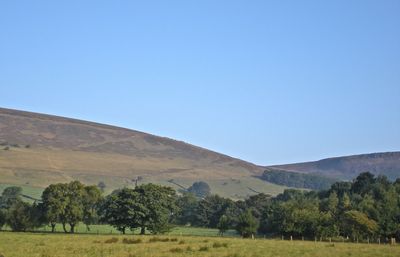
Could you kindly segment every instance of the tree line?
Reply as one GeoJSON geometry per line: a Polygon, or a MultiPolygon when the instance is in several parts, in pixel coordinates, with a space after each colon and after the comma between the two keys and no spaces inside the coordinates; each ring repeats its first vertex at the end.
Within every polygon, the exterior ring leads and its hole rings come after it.
{"type": "Polygon", "coordinates": [[[292,172],[278,169],[274,168],[270,168],[265,170],[260,178],[264,180],[272,183],[289,187],[302,188],[317,190],[324,190],[329,189],[332,184],[339,180],[332,178],[316,173],[304,173],[292,172]]]}
{"type": "Polygon", "coordinates": [[[310,191],[289,189],[274,197],[264,194],[253,195],[245,200],[236,201],[211,194],[203,182],[192,186],[190,191],[183,191],[178,194],[173,188],[152,184],[143,184],[135,187],[116,190],[105,197],[97,186],[87,186],[77,181],[50,185],[44,191],[40,201],[32,204],[25,202],[20,198],[21,189],[17,187],[9,187],[4,190],[0,199],[0,227],[6,223],[15,231],[24,231],[49,224],[53,232],[57,223],[62,224],[65,233],[74,233],[75,226],[82,221],[90,229],[90,224],[108,224],[125,234],[127,230],[139,230],[141,234],[148,232],[155,234],[167,232],[175,225],[187,225],[199,227],[217,228],[222,236],[228,229],[235,229],[242,237],[251,237],[255,235],[278,236],[289,236],[300,238],[349,238],[353,240],[400,238],[400,179],[391,182],[384,176],[376,177],[369,173],[363,173],[351,182],[336,182],[328,190],[310,191]]]}

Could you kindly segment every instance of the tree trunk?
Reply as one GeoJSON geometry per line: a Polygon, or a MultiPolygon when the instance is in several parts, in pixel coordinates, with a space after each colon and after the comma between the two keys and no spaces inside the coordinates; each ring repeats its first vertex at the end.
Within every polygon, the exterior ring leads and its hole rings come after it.
{"type": "Polygon", "coordinates": [[[74,233],[75,231],[75,224],[71,223],[70,224],[70,233],[74,233]]]}
{"type": "Polygon", "coordinates": [[[143,226],[142,225],[140,234],[143,235],[145,234],[145,227],[143,226]]]}
{"type": "Polygon", "coordinates": [[[51,225],[51,232],[54,233],[55,232],[55,228],[56,224],[54,223],[49,224],[51,225]]]}
{"type": "Polygon", "coordinates": [[[66,228],[66,224],[64,223],[62,223],[63,229],[65,233],[69,233],[68,232],[66,228]]]}
{"type": "Polygon", "coordinates": [[[124,236],[126,232],[126,228],[124,226],[122,229],[122,233],[124,236]]]}

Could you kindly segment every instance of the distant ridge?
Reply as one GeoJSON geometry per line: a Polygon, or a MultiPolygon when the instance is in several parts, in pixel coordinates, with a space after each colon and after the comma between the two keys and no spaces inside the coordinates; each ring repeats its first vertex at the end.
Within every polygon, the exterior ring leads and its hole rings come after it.
{"type": "Polygon", "coordinates": [[[394,180],[400,177],[400,151],[392,152],[375,153],[355,155],[340,157],[336,157],[324,159],[318,161],[289,164],[269,166],[266,168],[292,172],[307,173],[313,173],[320,174],[325,176],[342,180],[349,180],[353,179],[362,172],[368,171],[376,175],[386,175],[389,179],[394,180]]]}

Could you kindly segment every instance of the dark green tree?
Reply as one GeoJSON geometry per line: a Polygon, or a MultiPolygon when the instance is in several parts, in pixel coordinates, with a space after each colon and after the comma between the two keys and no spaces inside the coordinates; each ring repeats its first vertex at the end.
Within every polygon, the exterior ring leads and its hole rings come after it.
{"type": "Polygon", "coordinates": [[[141,225],[140,221],[147,214],[147,210],[145,206],[140,202],[138,193],[132,189],[126,188],[118,190],[107,196],[100,208],[101,217],[101,221],[105,222],[116,228],[116,229],[124,234],[126,233],[126,229],[130,229],[133,230],[141,225]]]}
{"type": "Polygon", "coordinates": [[[138,200],[140,204],[144,206],[144,214],[140,217],[139,221],[141,229],[141,234],[145,234],[146,228],[154,234],[169,232],[171,227],[170,222],[173,218],[173,214],[178,211],[176,204],[176,194],[175,190],[170,187],[162,186],[153,184],[145,184],[138,186],[133,190],[139,194],[138,200]]]}
{"type": "Polygon", "coordinates": [[[243,237],[246,238],[250,237],[254,237],[257,231],[259,226],[259,222],[258,221],[252,214],[251,210],[249,209],[239,215],[236,227],[237,232],[243,237]]]}
{"type": "Polygon", "coordinates": [[[8,209],[8,208],[16,202],[20,200],[21,200],[22,188],[20,187],[15,186],[11,186],[4,189],[0,198],[0,208],[8,209]]]}
{"type": "MultiPolygon", "coordinates": [[[[55,232],[55,228],[57,223],[61,221],[68,203],[66,192],[67,188],[66,184],[60,184],[54,184],[50,185],[43,191],[42,196],[42,200],[45,219],[51,227],[52,232],[55,232]]],[[[65,229],[65,223],[64,226],[65,229]]]]}
{"type": "Polygon", "coordinates": [[[7,212],[6,221],[13,231],[25,231],[34,227],[32,220],[31,211],[32,213],[32,206],[27,203],[20,200],[17,200],[10,206],[7,212]]]}
{"type": "Polygon", "coordinates": [[[90,231],[90,225],[93,224],[97,223],[99,220],[98,210],[100,203],[103,200],[102,195],[100,189],[96,186],[85,186],[84,188],[83,201],[83,221],[86,226],[88,231],[90,231]]]}
{"type": "Polygon", "coordinates": [[[193,194],[188,192],[184,192],[177,200],[178,214],[176,218],[176,223],[182,225],[191,225],[196,224],[196,218],[197,214],[196,211],[198,207],[199,201],[197,197],[193,194]]]}
{"type": "Polygon", "coordinates": [[[194,194],[195,195],[200,198],[204,198],[211,194],[211,190],[209,185],[205,182],[204,181],[201,181],[193,183],[191,187],[189,187],[187,191],[194,194]]]}
{"type": "Polygon", "coordinates": [[[219,231],[219,233],[222,237],[226,231],[230,228],[231,223],[229,217],[225,215],[222,215],[219,220],[218,225],[217,223],[217,228],[219,231]]]}

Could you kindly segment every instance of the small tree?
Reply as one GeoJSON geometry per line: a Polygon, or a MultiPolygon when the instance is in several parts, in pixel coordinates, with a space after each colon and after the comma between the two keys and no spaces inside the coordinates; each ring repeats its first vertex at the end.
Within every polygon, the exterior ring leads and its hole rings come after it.
{"type": "Polygon", "coordinates": [[[25,231],[28,229],[33,228],[33,224],[31,218],[31,208],[32,208],[28,203],[21,201],[16,201],[8,210],[6,219],[7,223],[11,228],[14,231],[25,231]]]}
{"type": "Polygon", "coordinates": [[[102,181],[100,181],[97,186],[101,191],[102,192],[104,193],[105,192],[106,184],[102,181]]]}
{"type": "Polygon", "coordinates": [[[195,182],[191,187],[189,187],[187,191],[192,193],[196,195],[196,196],[200,198],[204,198],[209,195],[210,195],[211,191],[210,187],[206,182],[200,181],[199,182],[195,182]]]}
{"type": "Polygon", "coordinates": [[[236,229],[241,236],[245,238],[252,237],[254,237],[254,235],[257,231],[259,224],[258,220],[253,216],[250,209],[247,209],[246,211],[239,215],[237,224],[236,229]]]}
{"type": "Polygon", "coordinates": [[[225,232],[229,229],[230,224],[230,220],[229,219],[226,215],[222,215],[219,220],[218,225],[217,223],[217,228],[219,229],[219,233],[222,237],[223,236],[225,232]]]}
{"type": "Polygon", "coordinates": [[[0,208],[8,209],[13,204],[21,199],[22,187],[12,186],[4,189],[0,198],[0,208]]]}

